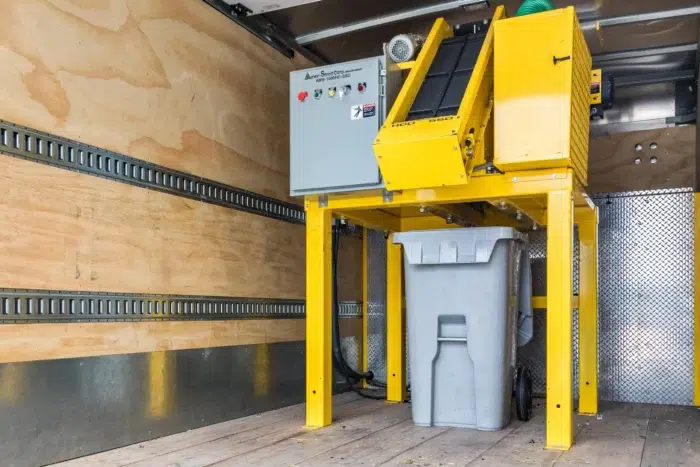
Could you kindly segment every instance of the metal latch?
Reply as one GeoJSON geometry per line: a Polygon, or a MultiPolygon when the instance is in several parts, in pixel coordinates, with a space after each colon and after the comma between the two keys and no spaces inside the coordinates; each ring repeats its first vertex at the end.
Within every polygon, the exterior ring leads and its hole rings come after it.
{"type": "Polygon", "coordinates": [[[570,56],[560,57],[553,56],[553,64],[556,65],[560,62],[567,61],[572,59],[573,58],[569,55],[570,56]]]}

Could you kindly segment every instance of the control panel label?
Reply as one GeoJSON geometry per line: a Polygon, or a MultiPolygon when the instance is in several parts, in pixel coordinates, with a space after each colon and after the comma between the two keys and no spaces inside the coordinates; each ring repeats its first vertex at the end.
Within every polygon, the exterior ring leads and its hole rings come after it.
{"type": "Polygon", "coordinates": [[[351,107],[351,120],[358,120],[366,118],[370,118],[376,116],[376,103],[372,103],[370,104],[356,105],[351,107]]]}
{"type": "Polygon", "coordinates": [[[351,78],[354,73],[359,72],[363,70],[363,68],[357,68],[353,69],[337,69],[329,71],[323,70],[318,73],[310,74],[312,73],[307,72],[305,76],[305,80],[315,80],[317,83],[329,81],[334,81],[334,80],[351,78]]]}

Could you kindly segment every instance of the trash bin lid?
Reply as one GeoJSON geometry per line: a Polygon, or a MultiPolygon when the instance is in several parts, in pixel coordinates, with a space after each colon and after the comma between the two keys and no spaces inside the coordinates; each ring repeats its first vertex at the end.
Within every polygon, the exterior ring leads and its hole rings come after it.
{"type": "Polygon", "coordinates": [[[500,240],[511,240],[527,243],[527,236],[510,227],[479,227],[475,228],[450,229],[403,232],[394,234],[392,238],[395,244],[403,244],[407,262],[411,265],[488,263],[496,243],[500,240]]]}

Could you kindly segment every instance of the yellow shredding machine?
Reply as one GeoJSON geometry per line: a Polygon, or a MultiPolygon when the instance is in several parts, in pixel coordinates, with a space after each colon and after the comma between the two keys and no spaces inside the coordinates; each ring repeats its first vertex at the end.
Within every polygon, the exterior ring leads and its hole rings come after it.
{"type": "Polygon", "coordinates": [[[467,86],[454,112],[418,119],[409,119],[412,106],[426,86],[436,86],[428,81],[445,60],[444,42],[453,38],[452,28],[442,19],[437,20],[425,44],[374,143],[374,151],[388,191],[468,184],[473,175],[487,175],[486,171],[474,170],[493,166],[502,171],[571,167],[581,185],[586,186],[591,67],[591,57],[572,7],[505,20],[504,8],[498,9],[484,40],[467,86]]]}
{"type": "MultiPolygon", "coordinates": [[[[402,68],[407,75],[371,146],[385,187],[305,195],[307,242],[307,426],[319,427],[331,424],[331,228],[333,216],[387,233],[387,400],[400,403],[406,398],[401,246],[392,244],[391,233],[412,230],[427,230],[458,226],[454,219],[468,219],[468,225],[511,225],[524,229],[547,228],[547,334],[546,447],[567,450],[573,442],[573,237],[574,223],[579,225],[580,256],[579,331],[579,414],[597,414],[597,210],[585,193],[587,181],[590,104],[600,104],[599,85],[591,95],[592,81],[600,83],[600,70],[591,71],[591,57],[573,7],[509,18],[501,5],[481,30],[475,25],[471,34],[459,34],[442,19],[437,19],[414,62],[387,65],[388,69],[402,68]]],[[[299,105],[315,104],[304,90],[298,94],[299,105]]],[[[352,119],[374,111],[365,105],[358,108],[352,119]]],[[[329,85],[327,75],[306,73],[310,77],[329,85]]]]}

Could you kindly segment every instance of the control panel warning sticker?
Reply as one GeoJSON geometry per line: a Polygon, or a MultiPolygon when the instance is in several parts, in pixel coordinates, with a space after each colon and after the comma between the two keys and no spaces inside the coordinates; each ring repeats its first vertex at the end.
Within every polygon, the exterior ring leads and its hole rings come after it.
{"type": "Polygon", "coordinates": [[[363,106],[361,105],[356,105],[351,107],[351,120],[357,120],[362,119],[364,115],[363,110],[363,106]]]}
{"type": "Polygon", "coordinates": [[[373,104],[355,105],[351,107],[351,120],[358,120],[372,117],[376,116],[376,104],[372,103],[373,104]]]}

